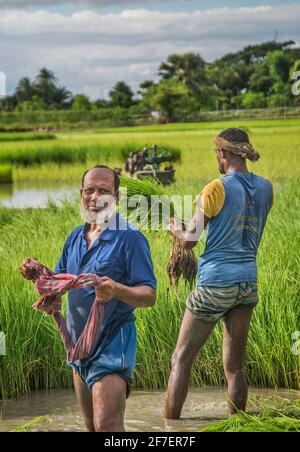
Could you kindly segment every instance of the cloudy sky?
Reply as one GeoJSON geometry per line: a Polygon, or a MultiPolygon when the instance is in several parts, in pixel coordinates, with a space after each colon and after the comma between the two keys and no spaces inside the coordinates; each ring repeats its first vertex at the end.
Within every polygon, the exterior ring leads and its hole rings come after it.
{"type": "Polygon", "coordinates": [[[228,1],[216,0],[162,0],[158,2],[154,0],[76,0],[67,2],[63,0],[0,0],[0,70],[6,74],[8,94],[13,91],[19,79],[24,76],[34,78],[41,67],[46,67],[54,71],[59,80],[74,93],[85,93],[93,98],[106,97],[107,93],[116,81],[124,80],[136,90],[140,81],[157,78],[158,65],[170,54],[192,51],[198,52],[208,61],[248,45],[272,39],[276,36],[280,40],[293,40],[300,45],[300,0],[275,1],[269,0],[228,1]]]}

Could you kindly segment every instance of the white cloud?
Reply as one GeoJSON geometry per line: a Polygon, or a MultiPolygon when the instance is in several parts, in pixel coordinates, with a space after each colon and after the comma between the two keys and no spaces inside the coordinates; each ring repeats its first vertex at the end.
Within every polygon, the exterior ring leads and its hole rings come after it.
{"type": "MultiPolygon", "coordinates": [[[[6,0],[0,0],[0,7],[12,8],[16,7],[21,8],[25,8],[31,6],[42,6],[46,7],[49,6],[62,5],[70,3],[80,6],[87,7],[93,6],[96,7],[117,5],[122,6],[135,5],[148,4],[153,3],[153,0],[68,0],[6,0]]],[[[163,0],[166,1],[181,1],[179,0],[163,0]]],[[[188,0],[180,0],[183,1],[190,1],[188,0]]]]}
{"type": "Polygon", "coordinates": [[[205,11],[183,12],[166,12],[150,11],[145,9],[125,10],[117,14],[103,14],[90,10],[77,12],[69,16],[43,11],[31,12],[19,9],[13,10],[5,9],[1,11],[0,22],[1,41],[0,48],[0,70],[6,72],[8,87],[11,91],[22,76],[35,76],[39,68],[45,66],[53,70],[61,81],[74,92],[85,92],[94,97],[102,95],[118,80],[124,80],[135,86],[143,80],[155,77],[159,65],[169,54],[193,51],[199,52],[205,59],[210,60],[254,43],[272,39],[276,30],[279,34],[279,40],[293,39],[299,42],[300,38],[299,20],[300,14],[300,5],[287,5],[278,7],[265,6],[233,9],[221,8],[205,11]]]}

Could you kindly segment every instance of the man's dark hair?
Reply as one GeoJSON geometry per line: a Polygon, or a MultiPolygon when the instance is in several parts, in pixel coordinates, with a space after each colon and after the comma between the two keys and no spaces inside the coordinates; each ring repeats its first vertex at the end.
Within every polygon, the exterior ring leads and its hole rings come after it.
{"type": "Polygon", "coordinates": [[[230,142],[237,143],[249,143],[249,137],[247,133],[243,130],[238,128],[229,128],[220,133],[219,137],[223,138],[228,141],[230,142]]]}
{"type": "Polygon", "coordinates": [[[88,170],[83,174],[82,179],[82,188],[84,185],[84,180],[87,173],[94,169],[106,169],[110,171],[114,174],[114,181],[115,189],[116,193],[119,189],[120,185],[120,178],[116,171],[115,171],[107,166],[103,165],[97,165],[92,168],[88,170]]]}

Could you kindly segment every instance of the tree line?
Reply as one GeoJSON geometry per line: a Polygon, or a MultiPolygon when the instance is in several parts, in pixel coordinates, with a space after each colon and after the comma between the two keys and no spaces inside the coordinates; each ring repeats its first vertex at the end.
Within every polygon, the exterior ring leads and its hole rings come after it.
{"type": "Polygon", "coordinates": [[[251,45],[238,52],[229,54],[210,63],[206,62],[199,54],[191,52],[183,54],[171,54],[158,68],[159,81],[147,80],[140,84],[139,89],[135,94],[130,86],[123,81],[117,82],[112,88],[107,99],[92,100],[84,94],[73,95],[67,88],[61,85],[51,70],[42,67],[34,81],[25,76],[20,80],[13,94],[0,99],[0,111],[17,112],[52,110],[65,110],[84,111],[119,108],[131,110],[138,114],[148,114],[155,111],[171,120],[175,119],[182,112],[188,113],[221,110],[263,108],[299,105],[299,98],[292,94],[293,74],[300,70],[300,50],[293,41],[281,42],[272,41],[256,45],[251,45]]]}

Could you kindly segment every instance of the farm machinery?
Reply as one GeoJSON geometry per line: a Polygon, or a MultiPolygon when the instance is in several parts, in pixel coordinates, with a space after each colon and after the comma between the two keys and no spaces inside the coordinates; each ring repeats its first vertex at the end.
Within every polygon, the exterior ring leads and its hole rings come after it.
{"type": "Polygon", "coordinates": [[[156,145],[150,147],[146,147],[142,150],[137,150],[129,153],[125,166],[126,173],[132,178],[141,179],[148,177],[154,178],[164,185],[169,185],[175,182],[175,170],[170,163],[175,159],[171,152],[161,149],[156,145]],[[163,163],[167,163],[169,164],[162,169],[160,168],[163,163]]]}

